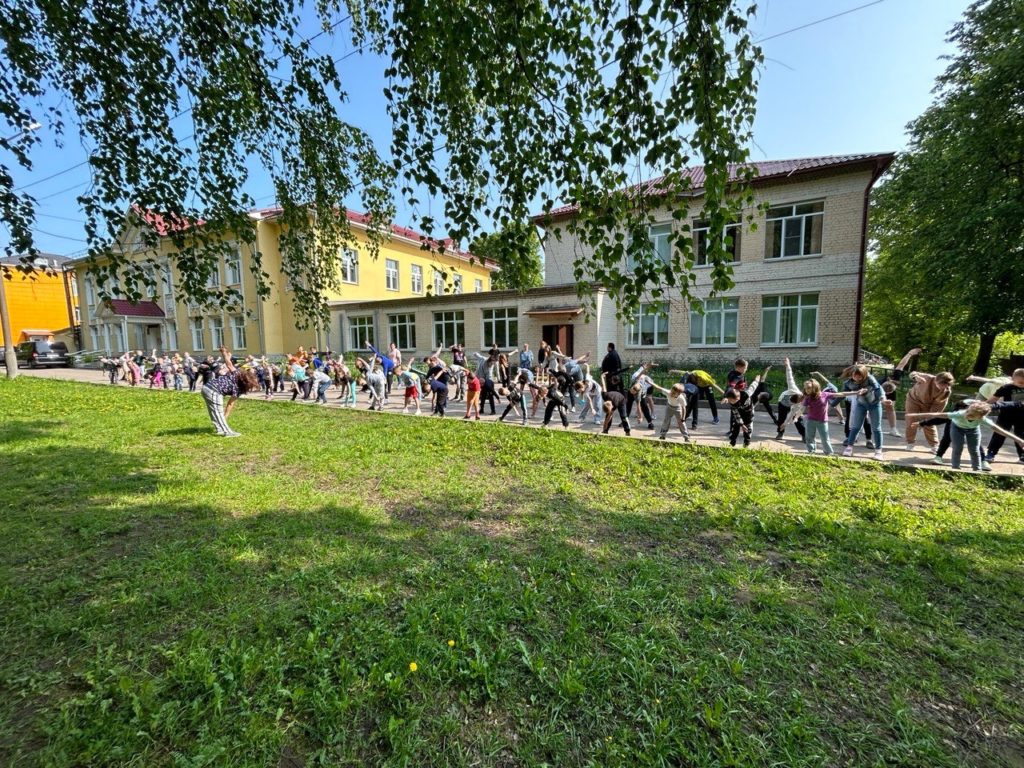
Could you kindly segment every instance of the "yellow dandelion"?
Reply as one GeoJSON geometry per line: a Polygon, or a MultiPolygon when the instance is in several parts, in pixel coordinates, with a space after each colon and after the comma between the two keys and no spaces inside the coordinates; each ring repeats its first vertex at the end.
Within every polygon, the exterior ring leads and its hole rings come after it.
{"type": "Polygon", "coordinates": [[[450,638],[447,642],[447,643],[450,648],[454,647],[456,644],[454,640],[450,638]]]}
{"type": "Polygon", "coordinates": [[[417,662],[413,661],[414,662],[410,662],[409,667],[410,672],[416,672],[418,668],[417,662]]]}

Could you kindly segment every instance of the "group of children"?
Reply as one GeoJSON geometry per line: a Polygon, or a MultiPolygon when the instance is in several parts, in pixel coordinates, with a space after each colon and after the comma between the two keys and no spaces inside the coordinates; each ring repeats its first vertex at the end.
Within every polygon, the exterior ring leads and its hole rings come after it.
{"type": "MultiPolygon", "coordinates": [[[[967,378],[982,385],[977,396],[958,400],[947,410],[955,381],[951,373],[910,372],[904,431],[898,431],[894,398],[908,364],[921,350],[913,349],[880,380],[864,365],[852,365],[840,373],[838,386],[816,370],[801,385],[796,382],[789,359],[784,359],[786,388],[774,399],[766,381],[771,366],[748,382],[748,363],[737,358],[723,388],[704,370],[669,370],[679,380],[669,388],[658,385],[651,376],[652,362],[626,367],[611,343],[598,371],[591,372],[588,354],[574,358],[543,342],[535,358],[527,343],[509,352],[497,348],[469,354],[459,345],[449,348],[451,363],[442,358],[442,347],[417,364],[416,358],[405,360],[394,343],[385,352],[366,341],[366,355],[353,357],[351,368],[343,355],[300,349],[279,363],[249,355],[236,370],[246,373],[243,392],[262,390],[267,399],[289,387],[292,401],[300,398],[326,404],[332,386],[343,406],[356,407],[359,391],[366,392],[369,409],[388,408],[395,383],[401,388],[402,413],[448,415],[452,401],[462,401],[464,419],[479,420],[488,408],[502,422],[515,419],[526,425],[539,414],[545,427],[556,417],[566,429],[572,414],[582,423],[592,419],[608,435],[616,416],[626,436],[632,433],[632,415],[654,431],[654,394],[664,396],[664,411],[658,434],[664,440],[676,428],[686,443],[699,424],[700,402],[705,400],[713,425],[719,424],[718,405],[729,405],[729,445],[751,445],[755,409],[762,408],[776,428],[776,439],[782,440],[790,426],[796,429],[809,453],[836,454],[830,436],[830,414],[843,423],[842,456],[851,456],[861,432],[875,459],[883,460],[886,436],[904,439],[908,450],[914,450],[919,431],[931,450],[933,463],[943,464],[948,451],[952,468],[959,468],[966,447],[972,469],[987,471],[1008,437],[1015,442],[1019,461],[1024,462],[1024,368],[1003,379],[967,378]],[[993,434],[987,446],[982,448],[981,425],[989,427],[993,434]]],[[[225,362],[209,357],[199,363],[189,355],[157,355],[155,351],[148,357],[137,351],[103,361],[113,384],[119,376],[134,386],[149,378],[150,386],[192,390],[226,374],[225,362]]],[[[213,421],[219,432],[225,431],[227,421],[213,421]]]]}

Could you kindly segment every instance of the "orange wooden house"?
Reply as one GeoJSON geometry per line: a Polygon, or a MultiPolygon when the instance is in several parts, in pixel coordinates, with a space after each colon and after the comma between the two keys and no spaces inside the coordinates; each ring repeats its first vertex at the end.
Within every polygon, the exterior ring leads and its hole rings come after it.
{"type": "Polygon", "coordinates": [[[14,344],[32,340],[54,340],[54,336],[71,337],[71,331],[78,323],[77,283],[73,272],[65,273],[62,268],[67,259],[58,255],[39,253],[30,274],[15,268],[16,260],[0,258],[0,264],[5,282],[5,291],[11,322],[14,344]]]}

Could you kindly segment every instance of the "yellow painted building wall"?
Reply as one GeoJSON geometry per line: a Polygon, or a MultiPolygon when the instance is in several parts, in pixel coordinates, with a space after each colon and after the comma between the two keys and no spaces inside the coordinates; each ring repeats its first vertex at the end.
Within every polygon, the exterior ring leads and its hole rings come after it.
{"type": "Polygon", "coordinates": [[[55,331],[68,328],[74,320],[69,318],[67,300],[62,273],[48,274],[42,270],[34,270],[32,274],[28,275],[16,269],[11,269],[12,280],[5,280],[5,289],[15,343],[27,340],[22,334],[23,331],[55,331]]]}
{"type": "MultiPolygon", "coordinates": [[[[294,294],[285,283],[281,270],[281,256],[279,248],[280,225],[272,218],[257,222],[255,244],[241,244],[242,295],[245,314],[245,347],[235,347],[231,331],[231,318],[240,312],[189,307],[178,289],[174,290],[174,307],[168,306],[161,288],[154,299],[176,325],[175,340],[167,339],[167,350],[213,353],[209,320],[219,316],[223,325],[225,344],[240,354],[287,353],[301,346],[341,349],[341,328],[316,329],[298,329],[294,294]],[[262,301],[257,296],[255,279],[251,272],[253,246],[262,254],[262,270],[270,275],[270,294],[262,301]],[[193,343],[189,320],[201,316],[204,321],[204,348],[199,350],[193,343]]],[[[353,225],[358,265],[356,283],[340,283],[341,291],[329,292],[327,299],[333,301],[362,301],[423,296],[433,293],[433,269],[447,272],[447,292],[453,291],[455,274],[462,275],[462,292],[473,293],[475,280],[480,280],[483,292],[490,289],[491,270],[479,263],[470,264],[466,259],[450,254],[441,255],[420,250],[417,245],[396,237],[382,245],[376,258],[371,257],[364,231],[353,225]],[[387,259],[399,262],[399,291],[388,290],[386,283],[387,259]],[[413,263],[421,267],[423,278],[422,291],[413,293],[411,274],[413,263]]],[[[88,347],[90,343],[88,325],[97,306],[90,308],[86,298],[85,265],[77,265],[76,272],[82,307],[83,343],[88,347]]],[[[173,248],[169,241],[163,241],[157,261],[169,260],[174,286],[180,285],[180,276],[175,264],[173,248]]],[[[228,285],[227,269],[222,262],[219,271],[220,285],[228,285]]],[[[153,252],[139,252],[134,257],[140,259],[153,258],[153,252]]],[[[137,345],[129,335],[126,346],[133,348],[137,345]]],[[[337,265],[339,281],[341,277],[341,259],[337,265]]]]}

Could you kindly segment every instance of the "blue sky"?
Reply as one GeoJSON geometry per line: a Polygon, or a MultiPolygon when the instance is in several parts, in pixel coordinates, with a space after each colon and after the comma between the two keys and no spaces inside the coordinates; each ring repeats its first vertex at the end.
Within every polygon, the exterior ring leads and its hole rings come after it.
{"type": "MultiPolygon", "coordinates": [[[[968,0],[885,0],[803,29],[790,30],[866,4],[871,0],[761,0],[753,29],[755,39],[761,40],[766,59],[760,77],[752,159],[779,159],[819,155],[898,150],[905,146],[905,125],[929,105],[935,77],[945,68],[940,56],[954,52],[944,39],[968,5],[968,0]]],[[[74,137],[59,151],[44,133],[32,173],[14,170],[17,184],[29,184],[40,205],[36,236],[39,250],[67,255],[84,248],[83,226],[75,198],[89,183],[85,166],[44,180],[83,161],[87,155],[74,137]]],[[[350,101],[347,118],[366,129],[385,152],[389,145],[391,132],[382,96],[384,61],[367,54],[354,54],[338,64],[350,101]]],[[[320,37],[314,44],[318,51],[338,57],[352,50],[345,24],[331,37],[320,37]]],[[[399,200],[396,224],[413,225],[414,216],[441,212],[440,204],[424,202],[415,211],[399,200]]],[[[266,180],[256,175],[249,186],[259,205],[271,205],[274,197],[266,180]]],[[[0,227],[0,247],[6,244],[7,233],[0,227]]],[[[357,199],[346,202],[358,208],[357,199]]],[[[316,32],[312,24],[306,34],[316,32]]]]}

